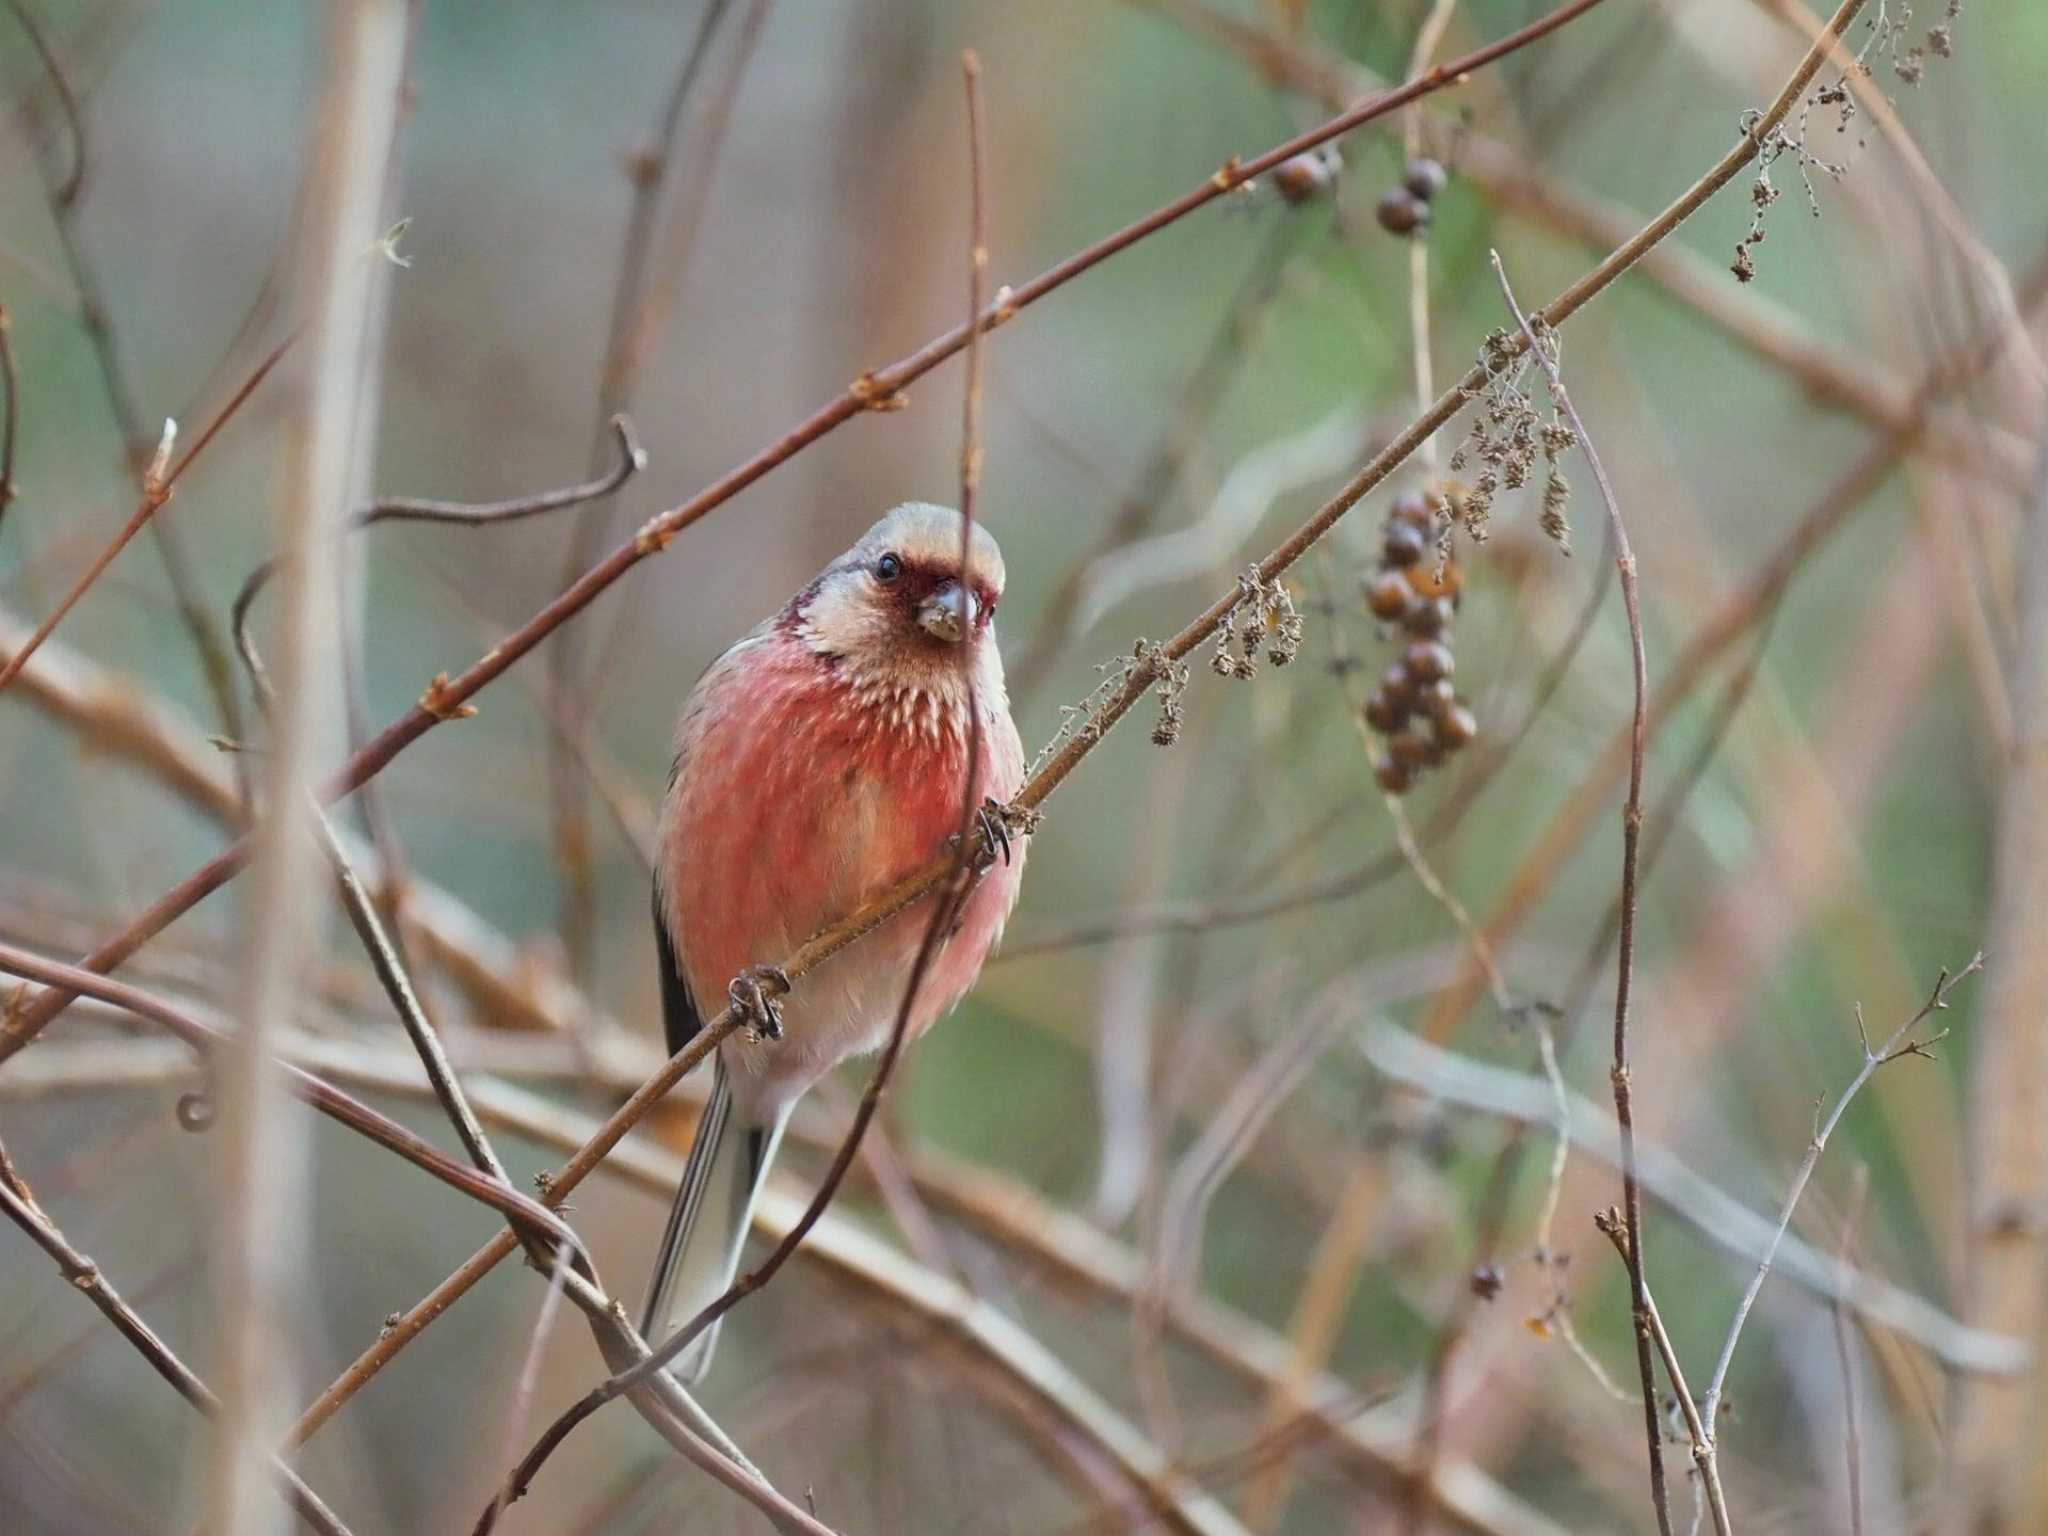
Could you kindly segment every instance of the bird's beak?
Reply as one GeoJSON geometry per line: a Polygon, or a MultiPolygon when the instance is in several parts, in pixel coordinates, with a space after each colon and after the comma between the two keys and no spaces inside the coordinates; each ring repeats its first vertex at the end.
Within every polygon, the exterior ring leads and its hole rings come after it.
{"type": "Polygon", "coordinates": [[[955,580],[948,579],[940,584],[918,607],[917,621],[927,633],[940,640],[952,644],[961,642],[974,625],[978,610],[974,594],[955,580]]]}

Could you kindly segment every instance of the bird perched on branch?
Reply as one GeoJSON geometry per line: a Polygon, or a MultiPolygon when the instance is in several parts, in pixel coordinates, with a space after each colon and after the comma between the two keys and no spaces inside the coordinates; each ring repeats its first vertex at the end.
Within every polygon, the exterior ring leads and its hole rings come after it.
{"type": "MultiPolygon", "coordinates": [[[[992,622],[1005,580],[996,540],[977,525],[963,573],[959,513],[914,502],[892,510],[767,621],[727,651],[700,679],[683,709],[661,824],[653,901],[668,1050],[680,1051],[727,998],[755,1013],[757,1027],[728,1034],[714,1058],[713,1083],[658,1256],[642,1330],[652,1342],[689,1322],[732,1284],[757,1193],[796,1100],[839,1062],[887,1043],[939,896],[927,897],[810,971],[791,995],[771,963],[933,860],[960,830],[966,805],[1009,801],[1024,780],[1023,749],[1010,712],[992,622]],[[979,760],[970,780],[971,709],[979,715],[979,760]]],[[[1013,908],[1022,874],[1023,846],[1004,839],[1004,855],[968,894],[922,978],[905,1023],[906,1044],[953,1007],[972,985],[1013,908]]],[[[716,1337],[715,1323],[679,1356],[674,1369],[687,1381],[703,1375],[716,1337]]]]}

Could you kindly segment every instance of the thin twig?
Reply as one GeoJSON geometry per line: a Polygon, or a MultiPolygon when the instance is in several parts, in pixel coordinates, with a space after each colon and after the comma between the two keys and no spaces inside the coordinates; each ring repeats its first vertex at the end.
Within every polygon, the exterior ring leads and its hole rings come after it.
{"type": "Polygon", "coordinates": [[[0,691],[4,691],[37,650],[131,540],[170,501],[177,480],[240,408],[282,357],[299,333],[295,332],[268,354],[210,421],[190,448],[173,464],[169,458],[178,433],[176,423],[167,419],[157,453],[145,472],[138,506],[108,544],[103,547],[63,598],[0,671],[0,691]]]}
{"type": "MultiPolygon", "coordinates": [[[[1657,1307],[1644,1285],[1644,1322],[1672,1383],[1675,1399],[1687,1426],[1703,1505],[1713,1515],[1717,1536],[1733,1536],[1714,1458],[1713,1440],[1703,1421],[1702,1409],[1688,1387],[1680,1361],[1657,1307]]],[[[1608,1237],[1622,1257],[1632,1277],[1641,1273],[1629,1250],[1627,1234],[1619,1212],[1610,1209],[1595,1216],[1595,1226],[1608,1237]]],[[[1653,1399],[1648,1405],[1653,1418],[1657,1410],[1653,1399]]],[[[1698,1522],[1698,1507],[1696,1503],[1695,1526],[1698,1522]]]]}
{"type": "MultiPolygon", "coordinates": [[[[288,1088],[311,1107],[410,1162],[449,1187],[489,1207],[526,1234],[583,1251],[581,1240],[550,1208],[519,1191],[464,1166],[405,1127],[304,1069],[285,1063],[280,1067],[288,1088]]],[[[104,977],[0,943],[0,972],[46,984],[71,986],[166,1028],[202,1054],[235,1045],[234,1037],[151,993],[120,980],[104,977]]]]}
{"type": "MultiPolygon", "coordinates": [[[[619,459],[610,471],[574,485],[491,502],[474,503],[423,498],[385,498],[351,514],[342,533],[362,530],[384,522],[413,522],[474,528],[549,514],[608,496],[646,466],[648,458],[628,417],[615,416],[610,424],[619,459]]],[[[278,560],[274,556],[259,563],[244,580],[230,609],[234,644],[260,695],[270,692],[267,671],[249,636],[248,625],[252,605],[276,572],[278,560]]]]}
{"type": "MultiPolygon", "coordinates": [[[[504,1460],[510,1462],[523,1438],[537,1389],[540,1363],[558,1310],[567,1276],[567,1248],[557,1249],[548,1287],[544,1295],[514,1389],[511,1409],[502,1442],[504,1460]]],[[[490,1519],[494,1521],[512,1497],[509,1482],[498,1491],[492,1503],[490,1519]]]]}
{"type": "MultiPolygon", "coordinates": [[[[1648,702],[1647,669],[1635,563],[1619,501],[1581,419],[1565,389],[1554,356],[1515,300],[1497,251],[1491,260],[1506,304],[1531,354],[1544,371],[1552,398],[1565,417],[1599,487],[1614,537],[1614,557],[1628,625],[1633,689],[1628,787],[1623,813],[1623,845],[1611,1077],[1621,1141],[1626,1251],[1636,1326],[1638,1362],[1643,1398],[1652,1501],[1662,1536],[1671,1536],[1668,1494],[1665,1486],[1645,1266],[1639,1175],[1636,1164],[1629,1047],[1630,1007],[1648,702]]],[[[1854,11],[1854,0],[1843,11],[1854,11]]]]}
{"type": "MultiPolygon", "coordinates": [[[[1755,1265],[1777,1239],[1776,1272],[1823,1300],[1841,1300],[1873,1325],[1914,1341],[1951,1372],[2010,1378],[2022,1369],[2028,1355],[2015,1338],[1971,1327],[1929,1301],[1864,1270],[1844,1279],[1838,1260],[1811,1247],[1794,1234],[1778,1234],[1776,1224],[1704,1178],[1658,1142],[1644,1141],[1638,1145],[1644,1189],[1676,1220],[1746,1267],[1755,1265]]],[[[1540,1077],[1475,1061],[1429,1044],[1407,1031],[1384,1028],[1369,1033],[1362,1051],[1377,1072],[1455,1105],[1537,1127],[1556,1123],[1552,1087],[1540,1077]]],[[[1618,1134],[1611,1113],[1582,1096],[1571,1096],[1573,1148],[1613,1168],[1619,1168],[1618,1134]]]]}
{"type": "MultiPolygon", "coordinates": [[[[221,1403],[212,1391],[126,1302],[92,1259],[75,1248],[49,1219],[0,1149],[0,1210],[52,1259],[71,1286],[86,1297],[164,1380],[207,1419],[218,1419],[221,1403]]],[[[310,1528],[327,1536],[348,1536],[348,1529],[291,1468],[272,1455],[269,1468],[291,1504],[310,1528]]]]}
{"type": "MultiPolygon", "coordinates": [[[[74,734],[84,751],[136,767],[215,825],[234,833],[245,825],[241,793],[216,747],[134,676],[103,667],[53,639],[23,671],[15,694],[74,734]]],[[[556,973],[523,952],[446,889],[416,875],[408,878],[408,919],[435,966],[464,999],[479,1025],[508,1032],[560,1031],[578,1017],[602,1020],[602,1012],[556,973]]],[[[0,654],[11,654],[28,632],[27,626],[0,609],[0,654]]],[[[374,854],[342,832],[345,844],[376,886],[385,873],[369,864],[374,854]]]]}
{"type": "MultiPolygon", "coordinates": [[[[48,201],[74,291],[77,314],[92,352],[118,437],[124,467],[133,471],[146,462],[149,428],[129,386],[105,293],[79,227],[91,153],[78,95],[62,63],[33,18],[25,0],[8,0],[9,7],[37,52],[61,105],[72,147],[70,165],[61,175],[47,162],[43,168],[48,201]]],[[[222,731],[231,738],[240,737],[241,720],[225,648],[213,617],[200,597],[190,559],[173,523],[153,517],[146,523],[161,560],[176,610],[193,643],[222,731]]]]}
{"type": "Polygon", "coordinates": [[[1948,1033],[1945,1029],[1928,1038],[1912,1039],[1912,1032],[1935,1013],[1946,1010],[1949,992],[1983,967],[1981,952],[1955,973],[1943,970],[1926,1001],[1875,1049],[1870,1046],[1858,1007],[1855,1014],[1863,1060],[1861,1066],[1811,1138],[1805,1155],[1791,1182],[1775,1230],[1739,1302],[1719,1352],[1701,1407],[1711,1424],[1720,1403],[1728,1373],[1743,1328],[1791,1222],[1794,1211],[1833,1132],[1852,1101],[1878,1069],[1907,1055],[1926,1056],[1931,1045],[1948,1033]]]}

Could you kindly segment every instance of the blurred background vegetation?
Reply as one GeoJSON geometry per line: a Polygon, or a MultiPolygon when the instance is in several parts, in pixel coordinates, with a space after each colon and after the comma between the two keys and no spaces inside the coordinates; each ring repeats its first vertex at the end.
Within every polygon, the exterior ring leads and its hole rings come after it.
{"type": "MultiPolygon", "coordinates": [[[[1434,1419],[1440,1470],[1485,1477],[1489,1504],[1421,1501],[1415,1526],[1504,1531],[1650,1529],[1625,1275],[1590,1216],[1619,1197],[1611,1167],[1580,1153],[1563,1177],[1554,1242],[1568,1268],[1533,1261],[1551,1133],[1539,1123],[1518,1163],[1500,1162],[1509,1126],[1426,1081],[1375,1067],[1374,1030],[1416,1030],[1535,1085],[1540,1027],[1556,1031],[1565,1078],[1605,1102],[1613,959],[1577,985],[1619,871],[1619,788],[1609,743],[1630,707],[1627,635],[1612,585],[1557,690],[1429,862],[1477,922],[1528,896],[1496,952],[1507,1012],[1474,987],[1469,934],[1403,862],[1331,656],[1389,656],[1358,595],[1390,492],[1424,483],[1413,463],[1293,572],[1303,657],[1225,682],[1197,663],[1178,746],[1129,728],[1098,750],[1049,806],[1011,933],[980,988],[902,1064],[884,1132],[834,1214],[887,1236],[1027,1327],[1082,1385],[1250,1530],[1295,1532],[1401,1529],[1411,1502],[1395,1469],[1434,1419]],[[1208,1161],[1248,1083],[1315,1032],[1302,1069],[1208,1161]],[[1262,1385],[1170,1319],[1192,1309],[1260,1358],[1262,1385]],[[1576,792],[1595,815],[1563,845],[1545,839],[1576,792]],[[1328,1412],[1276,1437],[1294,1413],[1284,1370],[1328,1412]]],[[[1824,1159],[1792,1230],[1832,1254],[1856,1208],[1862,1264],[1945,1312],[1972,1318],[2002,1083],[2032,1083],[2028,1041],[2048,1023],[2000,968],[2022,963],[2041,916],[1998,877],[2039,808],[2013,767],[2040,378],[2027,338],[1940,401],[1921,449],[1865,476],[1762,630],[1740,631],[1660,724],[1648,763],[1651,804],[1684,794],[1641,896],[1635,1099],[1642,1134],[1756,1212],[1774,1213],[1814,1123],[1859,1065],[1852,1005],[1888,1030],[1982,946],[1936,1058],[1879,1073],[1824,1159]]],[[[684,108],[675,152],[651,184],[650,282],[667,294],[626,401],[650,456],[596,516],[599,552],[962,315],[967,184],[958,54],[977,49],[986,74],[993,281],[1015,282],[1409,67],[1424,0],[740,4],[722,22],[684,108]]],[[[1912,389],[1936,360],[2012,331],[2041,265],[2048,8],[1972,4],[1952,21],[1953,57],[1905,54],[1944,18],[1926,0],[1871,52],[1873,102],[1805,130],[1840,176],[1789,155],[1755,279],[1726,270],[1751,221],[1746,175],[1564,330],[1564,372],[1617,484],[1639,559],[1652,686],[1872,450],[1896,442],[1912,389]]],[[[993,334],[982,515],[1009,565],[1001,627],[1027,746],[1046,741],[1099,666],[1180,627],[1415,414],[1410,242],[1383,232],[1373,209],[1407,156],[1399,115],[1344,143],[1319,196],[1235,195],[1141,243],[993,334]],[[1203,524],[1196,578],[1155,563],[1078,633],[1054,595],[1080,569],[1136,538],[1203,524]]],[[[701,668],[896,500],[955,498],[960,372],[956,362],[909,390],[907,409],[856,418],[694,527],[577,621],[566,694],[531,657],[479,699],[477,717],[437,732],[376,782],[413,891],[461,906],[494,985],[426,963],[428,1001],[476,1076],[602,1114],[657,1061],[642,839],[678,705],[701,668]],[[560,836],[563,731],[588,737],[560,836]]],[[[84,321],[99,304],[132,431],[176,415],[189,435],[288,329],[282,267],[319,70],[319,8],[232,0],[23,0],[79,100],[87,141],[77,199],[52,213],[71,149],[49,71],[13,12],[0,12],[0,277],[20,416],[15,501],[0,514],[1,650],[47,612],[134,506],[135,467],[84,321]]],[[[409,220],[393,276],[372,479],[378,492],[474,501],[572,483],[607,462],[598,402],[633,193],[627,160],[656,127],[698,30],[694,5],[417,5],[392,208],[409,220]]],[[[1427,238],[1427,308],[1439,387],[1505,321],[1486,253],[1538,304],[1735,142],[1744,111],[1774,95],[1805,44],[1798,0],[1616,0],[1432,100],[1411,129],[1451,169],[1427,238]]],[[[841,1532],[1165,1530],[1072,1428],[979,1381],[975,1351],[828,1266],[796,1263],[731,1321],[705,1403],[783,1488],[841,1532]]],[[[80,731],[50,691],[85,664],[180,741],[227,731],[146,534],[87,596],[0,708],[0,932],[69,958],[221,845],[224,831],[106,731],[80,731]]],[[[1858,1404],[1865,1529],[2039,1529],[2037,1488],[1983,1504],[1957,1466],[2038,1455],[2030,1386],[1974,1441],[1972,1391],[1924,1341],[1851,1314],[1846,1389],[1829,1309],[1808,1286],[1776,1279],[1745,1337],[1722,1430],[1724,1471],[1747,1530],[1849,1528],[1845,1391],[1858,1404]]],[[[172,1107],[195,1083],[186,1061],[106,1012],[77,1009],[0,1074],[0,1136],[54,1217],[204,1374],[210,1145],[172,1107]]],[[[185,1531],[200,1502],[207,1432],[11,1227],[0,1236],[0,1525],[11,1533],[185,1531]]],[[[301,1458],[356,1532],[465,1530],[513,1454],[514,1380],[545,1287],[506,1265],[345,1408],[301,1458]]],[[[300,1396],[308,1396],[494,1230],[496,1219],[323,1124],[312,1132],[300,1396]]],[[[583,513],[481,531],[384,527],[357,541],[365,580],[362,715],[381,723],[564,585],[583,513]]],[[[1538,489],[1503,493],[1492,539],[1461,543],[1456,673],[1487,742],[1505,742],[1602,581],[1602,511],[1580,466],[1569,560],[1536,524],[1538,489]]],[[[743,1531],[760,1517],[679,1461],[627,1409],[578,1435],[506,1520],[512,1531],[743,1531]]],[[[281,395],[258,390],[161,513],[214,623],[273,543],[281,395]]],[[[1649,1201],[1650,1277],[1681,1356],[1703,1378],[1748,1268],[1661,1198],[1649,1201]]],[[[306,1049],[402,1045],[337,908],[306,983],[306,1049]]],[[[232,957],[251,914],[227,891],[172,929],[126,973],[184,998],[232,1002],[232,957]]],[[[667,1203],[660,1192],[598,1177],[576,1194],[572,1219],[631,1308],[667,1203]]],[[[528,1433],[604,1373],[577,1327],[551,1336],[528,1433]]],[[[1456,0],[1437,58],[1480,45],[1540,14],[1527,0],[1456,0]]],[[[787,1187],[808,1190],[869,1066],[815,1101],[787,1187]]],[[[1460,793],[1461,758],[1405,802],[1418,827],[1460,793]]],[[[361,1090],[446,1144],[430,1102],[361,1090]]],[[[520,1176],[556,1164],[560,1150],[502,1135],[520,1176]]],[[[652,1133],[687,1145],[687,1105],[652,1133]]]]}

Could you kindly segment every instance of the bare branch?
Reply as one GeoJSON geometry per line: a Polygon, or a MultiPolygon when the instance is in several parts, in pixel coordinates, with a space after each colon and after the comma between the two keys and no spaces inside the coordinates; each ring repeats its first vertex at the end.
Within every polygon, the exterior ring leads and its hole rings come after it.
{"type": "MultiPolygon", "coordinates": [[[[73,1247],[43,1211],[0,1147],[0,1209],[53,1260],[72,1287],[86,1297],[164,1380],[207,1419],[218,1419],[221,1403],[211,1390],[125,1301],[93,1260],[73,1247]]],[[[270,1457],[271,1474],[308,1527],[327,1536],[349,1536],[347,1527],[281,1459],[270,1457]]]]}
{"type": "MultiPolygon", "coordinates": [[[[1663,1536],[1671,1536],[1657,1409],[1639,1179],[1636,1160],[1631,1083],[1629,1026],[1648,705],[1647,668],[1635,562],[1619,501],[1580,416],[1565,389],[1552,351],[1516,302],[1497,252],[1491,258],[1504,300],[1527,348],[1546,376],[1552,398],[1567,420],[1598,484],[1613,535],[1614,558],[1628,623],[1633,688],[1627,797],[1624,804],[1620,907],[1611,1076],[1622,1155],[1623,1209],[1626,1231],[1625,1257],[1631,1283],[1653,1505],[1663,1536]]],[[[1837,17],[1837,34],[1858,1],[1851,0],[1837,17]]],[[[1716,1513],[1723,1528],[1726,1514],[1716,1513]]]]}

